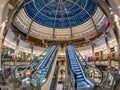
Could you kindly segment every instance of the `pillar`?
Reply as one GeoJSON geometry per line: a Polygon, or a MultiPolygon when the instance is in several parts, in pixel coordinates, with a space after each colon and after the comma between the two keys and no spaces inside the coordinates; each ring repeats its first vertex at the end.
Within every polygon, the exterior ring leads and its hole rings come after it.
{"type": "Polygon", "coordinates": [[[34,44],[31,44],[31,51],[30,58],[30,62],[32,62],[33,58],[33,56],[34,44]]]}
{"type": "Polygon", "coordinates": [[[108,68],[112,67],[111,66],[111,62],[110,55],[110,47],[108,41],[108,37],[106,32],[104,35],[104,36],[107,49],[107,54],[108,64],[108,68]]]}
{"type": "Polygon", "coordinates": [[[2,47],[3,35],[3,28],[1,24],[0,27],[0,71],[2,71],[2,47]]]}
{"type": "Polygon", "coordinates": [[[92,55],[93,59],[92,57],[93,63],[93,67],[95,67],[95,55],[94,48],[95,44],[93,43],[91,43],[92,53],[92,55]]]}
{"type": "MultiPolygon", "coordinates": [[[[106,4],[104,0],[101,0],[99,3],[99,0],[93,0],[98,3],[101,8],[103,9],[107,16],[110,21],[111,25],[111,27],[112,27],[115,34],[116,39],[118,44],[118,59],[119,63],[118,70],[118,74],[120,77],[120,20],[117,15],[114,14],[112,10],[110,10],[110,7],[106,4]]],[[[108,1],[109,1],[110,0],[108,0],[108,1]]]]}
{"type": "Polygon", "coordinates": [[[20,33],[18,37],[17,37],[15,49],[14,56],[14,64],[16,67],[17,58],[16,54],[17,55],[19,44],[21,35],[20,33]]]}
{"type": "MultiPolygon", "coordinates": [[[[116,39],[118,44],[118,60],[119,60],[119,64],[120,64],[120,23],[119,23],[120,22],[118,18],[116,15],[113,15],[114,18],[115,29],[114,28],[115,36],[116,36],[116,39]]],[[[119,66],[120,66],[120,65],[119,66]]]]}

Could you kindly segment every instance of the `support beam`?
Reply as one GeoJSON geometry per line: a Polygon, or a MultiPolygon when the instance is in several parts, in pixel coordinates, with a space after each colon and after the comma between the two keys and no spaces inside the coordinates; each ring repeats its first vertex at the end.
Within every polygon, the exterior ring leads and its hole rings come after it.
{"type": "Polygon", "coordinates": [[[1,34],[3,33],[2,30],[3,32],[2,27],[0,24],[0,73],[2,70],[2,39],[3,35],[1,34]]]}
{"type": "Polygon", "coordinates": [[[3,38],[2,42],[3,41],[2,45],[4,42],[5,38],[10,26],[11,26],[12,21],[13,22],[17,15],[19,11],[20,11],[24,4],[24,0],[19,0],[19,1],[15,3],[17,3],[12,10],[10,10],[8,17],[8,22],[6,22],[6,27],[5,25],[6,29],[5,33],[6,31],[6,33],[3,37],[3,38]]]}
{"type": "Polygon", "coordinates": [[[120,20],[116,17],[118,16],[114,15],[114,19],[115,27],[113,31],[114,31],[117,43],[118,43],[118,55],[119,65],[120,67],[120,20]]]}
{"type": "Polygon", "coordinates": [[[2,58],[2,55],[1,57],[2,53],[2,48],[1,48],[3,43],[4,43],[5,38],[11,24],[14,20],[16,16],[21,9],[24,3],[24,0],[19,0],[16,5],[17,6],[13,6],[15,7],[9,12],[8,18],[9,16],[8,21],[6,25],[7,28],[6,33],[3,37],[3,30],[2,30],[0,25],[0,71],[2,71],[2,60],[1,62],[2,58]]]}
{"type": "Polygon", "coordinates": [[[93,62],[92,60],[93,64],[93,67],[95,67],[95,54],[94,50],[95,44],[93,43],[91,43],[92,53],[92,58],[93,62]]]}
{"type": "Polygon", "coordinates": [[[33,20],[32,20],[28,29],[27,36],[26,35],[26,40],[28,40],[29,34],[31,30],[31,27],[33,23],[33,20]]]}
{"type": "Polygon", "coordinates": [[[19,44],[20,42],[21,34],[19,34],[18,38],[17,36],[16,44],[14,52],[14,66],[16,66],[17,60],[17,56],[19,44]]]}
{"type": "Polygon", "coordinates": [[[52,2],[51,0],[50,2],[45,5],[44,7],[40,8],[36,14],[35,14],[31,20],[32,20],[28,29],[28,31],[26,39],[27,40],[29,36],[29,34],[31,30],[32,25],[36,16],[40,13],[41,9],[42,11],[43,9],[44,8],[52,2]]]}
{"type": "Polygon", "coordinates": [[[71,36],[70,36],[72,40],[73,38],[73,31],[71,26],[70,30],[71,36]]]}
{"type": "Polygon", "coordinates": [[[31,45],[31,49],[30,60],[31,64],[33,60],[33,53],[34,47],[34,43],[32,43],[31,45]]]}
{"type": "Polygon", "coordinates": [[[104,36],[107,49],[107,53],[108,57],[107,55],[108,63],[108,68],[111,68],[111,64],[110,53],[110,47],[108,41],[108,37],[107,33],[104,33],[104,36]]]}
{"type": "Polygon", "coordinates": [[[7,26],[9,27],[14,20],[18,13],[20,11],[24,4],[24,0],[20,0],[16,3],[18,4],[13,8],[14,9],[10,11],[8,17],[8,21],[7,26]]]}
{"type": "Polygon", "coordinates": [[[55,28],[53,28],[53,39],[55,39],[55,28]]]}
{"type": "Polygon", "coordinates": [[[92,17],[87,10],[84,9],[86,8],[84,8],[77,3],[76,3],[71,0],[69,0],[70,2],[76,5],[82,9],[82,10],[86,12],[86,13],[90,18],[92,22],[96,32],[98,32],[97,27],[92,17]]]}
{"type": "Polygon", "coordinates": [[[110,21],[111,25],[112,28],[115,34],[116,39],[118,44],[118,59],[119,63],[118,70],[118,74],[120,77],[120,21],[114,13],[112,12],[114,14],[110,14],[111,10],[110,12],[110,8],[107,3],[104,2],[106,1],[101,0],[99,3],[99,0],[93,0],[96,1],[96,4],[97,2],[102,9],[102,11],[103,9],[105,13],[110,21]]]}
{"type": "Polygon", "coordinates": [[[64,1],[60,0],[60,10],[62,22],[62,28],[64,28],[64,9],[63,2],[64,1]]]}

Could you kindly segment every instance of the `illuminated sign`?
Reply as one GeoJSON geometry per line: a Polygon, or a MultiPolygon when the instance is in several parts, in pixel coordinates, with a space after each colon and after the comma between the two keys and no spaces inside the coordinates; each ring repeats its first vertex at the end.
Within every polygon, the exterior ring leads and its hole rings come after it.
{"type": "Polygon", "coordinates": [[[109,27],[110,23],[111,22],[107,19],[103,22],[105,23],[102,23],[97,29],[97,33],[96,31],[92,33],[85,36],[85,38],[86,42],[90,40],[91,39],[95,38],[98,34],[99,33],[103,32],[109,27]]]}

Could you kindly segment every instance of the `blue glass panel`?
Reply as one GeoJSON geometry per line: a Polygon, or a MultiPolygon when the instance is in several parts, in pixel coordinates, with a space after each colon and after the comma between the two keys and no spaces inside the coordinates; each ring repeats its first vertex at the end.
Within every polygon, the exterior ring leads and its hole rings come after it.
{"type": "Polygon", "coordinates": [[[30,18],[33,18],[37,12],[36,8],[34,7],[33,2],[29,2],[31,3],[25,5],[24,10],[25,8],[25,11],[30,18]]]}
{"type": "Polygon", "coordinates": [[[50,2],[52,3],[47,5],[47,6],[52,9],[55,10],[57,9],[58,3],[54,1],[52,2],[50,2]]]}
{"type": "Polygon", "coordinates": [[[37,9],[39,10],[43,7],[45,6],[44,0],[34,0],[34,4],[37,9]]]}
{"type": "Polygon", "coordinates": [[[24,9],[29,18],[33,18],[35,22],[44,26],[50,27],[53,28],[62,28],[63,21],[64,23],[64,28],[67,28],[76,26],[82,24],[90,19],[90,15],[92,17],[95,13],[97,9],[98,6],[97,5],[93,0],[61,0],[63,1],[57,0],[25,0],[26,3],[25,4],[24,9]]]}

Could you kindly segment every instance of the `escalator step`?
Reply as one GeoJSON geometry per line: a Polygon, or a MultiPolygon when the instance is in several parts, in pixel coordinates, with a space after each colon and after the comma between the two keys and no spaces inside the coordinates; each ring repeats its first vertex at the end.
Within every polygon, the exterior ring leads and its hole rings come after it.
{"type": "Polygon", "coordinates": [[[78,78],[83,78],[83,75],[79,75],[75,77],[77,78],[80,79],[78,78]]]}
{"type": "Polygon", "coordinates": [[[77,79],[77,82],[80,82],[85,80],[84,77],[80,77],[82,78],[77,79]]]}
{"type": "Polygon", "coordinates": [[[75,72],[77,76],[80,75],[82,75],[82,72],[75,72]]]}
{"type": "Polygon", "coordinates": [[[77,89],[84,87],[91,87],[84,81],[79,81],[81,82],[77,82],[77,89]]]}
{"type": "Polygon", "coordinates": [[[78,73],[76,72],[80,72],[82,71],[78,68],[74,68],[73,70],[72,68],[73,72],[78,73]]]}
{"type": "Polygon", "coordinates": [[[79,69],[79,67],[72,67],[73,71],[75,69],[79,69]]]}
{"type": "Polygon", "coordinates": [[[69,63],[73,64],[77,64],[77,62],[70,61],[72,62],[69,63]]]}

